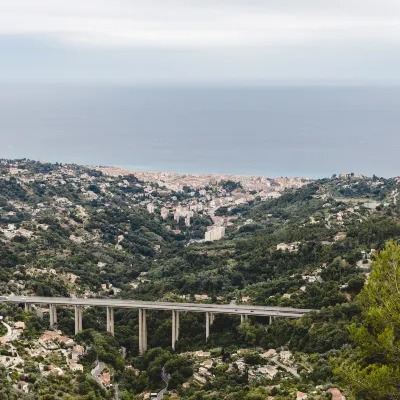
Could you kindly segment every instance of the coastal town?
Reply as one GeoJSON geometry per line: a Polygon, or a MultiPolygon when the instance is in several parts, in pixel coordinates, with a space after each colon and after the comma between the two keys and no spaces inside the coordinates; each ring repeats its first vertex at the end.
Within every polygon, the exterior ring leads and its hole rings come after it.
{"type": "MultiPolygon", "coordinates": [[[[116,190],[125,191],[131,206],[145,207],[150,214],[156,214],[166,221],[172,221],[167,227],[176,234],[182,233],[181,226],[190,227],[195,217],[200,216],[210,221],[202,238],[196,240],[212,241],[221,239],[225,234],[226,228],[233,225],[234,216],[224,216],[218,215],[217,209],[224,208],[231,209],[254,201],[278,197],[287,189],[299,188],[311,181],[306,178],[279,178],[269,179],[265,177],[224,175],[180,175],[175,173],[130,171],[114,167],[93,167],[92,171],[100,171],[100,175],[85,173],[73,166],[64,166],[48,173],[46,169],[46,163],[42,163],[44,172],[33,173],[24,168],[25,161],[10,163],[3,161],[1,169],[5,174],[1,175],[0,179],[15,179],[16,183],[23,185],[36,184],[80,188],[83,198],[87,201],[105,200],[115,195],[116,190]],[[134,185],[134,190],[125,190],[132,186],[128,176],[134,176],[139,179],[134,185]],[[233,188],[223,184],[232,182],[233,188]]],[[[39,203],[35,209],[28,205],[16,202],[14,210],[8,211],[6,215],[11,221],[18,211],[27,212],[34,216],[46,210],[51,205],[39,203]]],[[[16,228],[15,224],[11,223],[2,232],[10,239],[17,235],[28,237],[34,233],[30,230],[20,227],[16,228]]],[[[61,214],[70,211],[73,203],[68,198],[54,196],[53,203],[57,213],[61,214]]],[[[77,206],[75,212],[84,219],[85,213],[82,207],[77,206]]],[[[70,239],[81,244],[85,239],[73,234],[70,239]]],[[[36,224],[36,228],[45,230],[49,227],[45,224],[36,224]]]]}
{"type": "MultiPolygon", "coordinates": [[[[232,226],[235,217],[223,217],[215,214],[220,207],[226,207],[229,211],[238,206],[252,202],[257,198],[263,200],[271,198],[278,198],[285,189],[299,188],[311,181],[306,178],[277,178],[271,179],[260,176],[241,176],[221,174],[206,174],[192,175],[163,172],[130,171],[114,167],[99,167],[99,170],[107,176],[117,177],[126,175],[131,173],[146,184],[143,188],[146,198],[138,204],[146,206],[149,213],[159,212],[162,218],[166,220],[173,218],[178,223],[182,219],[187,227],[191,226],[193,217],[197,214],[208,216],[212,221],[212,225],[208,226],[204,237],[204,241],[212,241],[221,239],[225,234],[226,227],[232,226]],[[223,185],[227,182],[234,183],[235,190],[230,190],[223,185]],[[178,200],[177,194],[185,194],[184,199],[178,200]]],[[[179,228],[175,232],[180,233],[179,228]]]]}

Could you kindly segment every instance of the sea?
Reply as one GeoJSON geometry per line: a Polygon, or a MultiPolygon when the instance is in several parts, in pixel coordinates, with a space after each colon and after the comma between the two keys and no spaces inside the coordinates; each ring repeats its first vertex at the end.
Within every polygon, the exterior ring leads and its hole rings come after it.
{"type": "Polygon", "coordinates": [[[325,177],[337,173],[350,172],[388,177],[400,175],[400,86],[299,86],[206,86],[180,87],[168,86],[156,87],[96,85],[26,84],[0,84],[0,158],[27,158],[50,162],[72,162],[87,165],[112,165],[133,169],[187,173],[226,173],[242,175],[325,177]]]}

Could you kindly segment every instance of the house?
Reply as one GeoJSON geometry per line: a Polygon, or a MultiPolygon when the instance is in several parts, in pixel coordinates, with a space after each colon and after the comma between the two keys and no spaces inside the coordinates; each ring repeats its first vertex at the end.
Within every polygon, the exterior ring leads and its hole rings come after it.
{"type": "Polygon", "coordinates": [[[266,366],[257,368],[257,372],[263,375],[267,375],[271,378],[274,378],[279,372],[277,368],[273,366],[269,365],[266,366]]]}
{"type": "Polygon", "coordinates": [[[64,336],[62,336],[60,332],[49,331],[45,331],[41,337],[40,336],[39,341],[42,345],[44,347],[48,349],[56,349],[59,347],[53,342],[55,341],[68,347],[72,347],[75,343],[71,338],[64,336]]]}
{"type": "Polygon", "coordinates": [[[59,375],[57,376],[61,376],[65,373],[64,372],[61,368],[57,367],[53,366],[55,365],[50,365],[49,373],[52,374],[59,375]]]}
{"type": "Polygon", "coordinates": [[[193,354],[197,357],[210,357],[211,353],[209,352],[199,351],[197,351],[193,354]]]}
{"type": "Polygon", "coordinates": [[[269,349],[268,351],[262,354],[262,357],[267,358],[269,358],[276,354],[276,350],[274,349],[269,349]]]}
{"type": "MultiPolygon", "coordinates": [[[[39,341],[43,346],[48,347],[49,343],[50,343],[59,335],[60,335],[59,333],[51,331],[45,331],[41,337],[40,336],[39,341]]],[[[57,348],[57,347],[58,346],[54,347],[57,348]]]]}
{"type": "Polygon", "coordinates": [[[310,283],[316,282],[317,281],[317,277],[312,275],[305,275],[301,277],[303,278],[301,279],[308,281],[310,283]]]}
{"type": "Polygon", "coordinates": [[[220,240],[225,234],[225,227],[221,226],[222,227],[215,227],[206,232],[205,233],[205,241],[213,241],[220,240]]]}
{"type": "Polygon", "coordinates": [[[79,357],[83,355],[84,351],[83,346],[79,345],[75,345],[72,349],[71,353],[72,359],[72,360],[76,361],[80,358],[79,357]]]}
{"type": "Polygon", "coordinates": [[[206,300],[210,298],[208,296],[207,294],[197,295],[197,294],[194,296],[196,301],[206,300]]]}
{"type": "Polygon", "coordinates": [[[241,302],[247,303],[252,300],[251,299],[249,296],[243,296],[241,300],[243,301],[241,302]]]}
{"type": "Polygon", "coordinates": [[[200,367],[198,371],[198,373],[202,376],[207,376],[211,373],[209,373],[207,368],[203,367],[200,367]]]}
{"type": "Polygon", "coordinates": [[[203,366],[208,369],[212,367],[213,363],[213,362],[210,358],[209,360],[205,360],[202,364],[202,366],[203,366]]]}
{"type": "Polygon", "coordinates": [[[206,379],[197,373],[194,373],[193,376],[194,379],[198,384],[202,384],[201,385],[206,383],[206,379]]]}
{"type": "Polygon", "coordinates": [[[302,242],[295,242],[287,244],[285,243],[279,243],[277,246],[277,250],[292,252],[297,252],[301,243],[302,242]]]}
{"type": "Polygon", "coordinates": [[[292,353],[289,351],[281,351],[279,355],[280,359],[284,362],[289,362],[292,357],[292,353]]]}
{"type": "Polygon", "coordinates": [[[103,385],[106,387],[110,386],[111,377],[109,372],[105,372],[99,376],[99,378],[103,385]]]}
{"type": "Polygon", "coordinates": [[[67,347],[71,347],[75,345],[75,343],[73,339],[65,336],[61,336],[61,335],[54,338],[56,339],[58,343],[62,344],[67,347]]]}
{"type": "Polygon", "coordinates": [[[190,383],[188,382],[184,382],[186,383],[182,383],[184,384],[182,385],[184,389],[186,389],[190,387],[190,383]]]}
{"type": "Polygon", "coordinates": [[[69,366],[72,371],[79,371],[83,372],[83,365],[76,363],[70,363],[69,366]]]}
{"type": "Polygon", "coordinates": [[[15,328],[18,329],[24,330],[25,328],[25,322],[21,321],[18,321],[14,323],[15,328]]]}
{"type": "Polygon", "coordinates": [[[297,392],[297,395],[296,400],[304,400],[308,398],[308,397],[307,393],[299,392],[297,392]]]}
{"type": "Polygon", "coordinates": [[[332,400],[346,400],[346,399],[342,394],[340,390],[336,388],[331,388],[327,390],[327,393],[331,393],[332,396],[332,400]]]}

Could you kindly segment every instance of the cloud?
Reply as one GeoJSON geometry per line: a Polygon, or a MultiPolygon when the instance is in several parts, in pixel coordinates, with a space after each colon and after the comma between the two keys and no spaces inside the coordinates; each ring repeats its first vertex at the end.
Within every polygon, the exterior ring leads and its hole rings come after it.
{"type": "Polygon", "coordinates": [[[322,43],[366,44],[371,43],[400,43],[400,6],[398,0],[336,0],[332,2],[317,0],[263,0],[84,0],[0,0],[0,35],[47,37],[73,47],[117,49],[144,48],[167,48],[200,49],[255,46],[260,47],[322,43]]]}

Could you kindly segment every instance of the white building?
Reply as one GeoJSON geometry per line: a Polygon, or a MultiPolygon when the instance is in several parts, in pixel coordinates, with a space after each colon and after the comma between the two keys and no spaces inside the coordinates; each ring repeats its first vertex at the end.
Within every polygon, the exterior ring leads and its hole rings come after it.
{"type": "Polygon", "coordinates": [[[205,241],[211,241],[220,240],[225,234],[225,227],[217,227],[215,228],[210,230],[205,233],[205,241]]]}
{"type": "Polygon", "coordinates": [[[167,219],[169,215],[169,210],[167,208],[163,207],[161,210],[161,216],[163,219],[167,219]]]}

